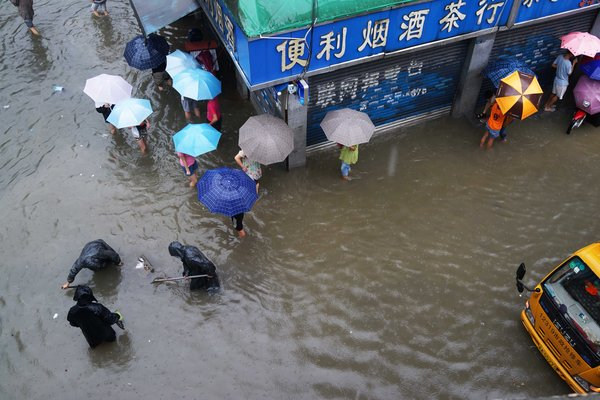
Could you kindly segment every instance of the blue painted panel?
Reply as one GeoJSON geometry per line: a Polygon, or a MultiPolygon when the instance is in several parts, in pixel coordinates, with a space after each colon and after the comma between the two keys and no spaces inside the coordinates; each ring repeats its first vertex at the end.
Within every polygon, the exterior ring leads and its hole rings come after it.
{"type": "Polygon", "coordinates": [[[523,22],[563,12],[589,7],[595,4],[600,4],[600,0],[519,0],[521,4],[516,22],[523,22]]]}
{"type": "Polygon", "coordinates": [[[422,51],[373,62],[313,77],[309,81],[311,92],[308,115],[307,145],[313,145],[327,140],[319,125],[328,111],[347,107],[368,113],[375,125],[379,125],[437,110],[452,104],[467,49],[467,42],[460,42],[447,47],[422,51]],[[446,63],[440,63],[438,59],[445,59],[446,63]]]}

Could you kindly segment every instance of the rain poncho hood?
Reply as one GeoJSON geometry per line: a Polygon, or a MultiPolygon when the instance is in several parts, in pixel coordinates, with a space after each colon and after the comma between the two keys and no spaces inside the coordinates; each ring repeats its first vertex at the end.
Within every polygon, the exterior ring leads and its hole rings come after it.
{"type": "Polygon", "coordinates": [[[73,299],[78,302],[68,312],[67,319],[71,326],[80,328],[90,347],[93,348],[105,341],[110,342],[116,340],[116,335],[111,325],[116,323],[120,318],[119,314],[114,313],[98,302],[94,296],[92,290],[86,286],[79,286],[76,290],[73,299]]]}
{"type": "Polygon", "coordinates": [[[74,301],[77,301],[78,305],[84,305],[88,304],[92,302],[97,302],[97,300],[94,296],[92,291],[87,285],[81,285],[76,288],[73,298],[74,301]]]}
{"type": "Polygon", "coordinates": [[[215,266],[199,249],[193,246],[186,246],[174,240],[168,247],[170,255],[178,258],[182,261],[184,270],[184,276],[201,275],[208,275],[211,277],[197,278],[193,278],[190,283],[190,289],[205,289],[218,288],[220,285],[215,266]]]}
{"type": "Polygon", "coordinates": [[[101,239],[100,239],[87,243],[84,247],[80,255],[71,268],[67,280],[68,282],[72,282],[81,269],[85,268],[96,271],[97,270],[102,269],[110,265],[115,265],[120,264],[121,260],[117,252],[101,239]]]}

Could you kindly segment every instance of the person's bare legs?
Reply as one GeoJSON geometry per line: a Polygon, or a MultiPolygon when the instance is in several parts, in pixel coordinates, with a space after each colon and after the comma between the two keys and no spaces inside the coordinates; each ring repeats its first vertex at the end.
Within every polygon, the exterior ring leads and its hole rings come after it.
{"type": "Polygon", "coordinates": [[[246,233],[244,229],[242,229],[238,231],[238,234],[239,238],[244,238],[246,235],[246,233]]]}
{"type": "Polygon", "coordinates": [[[139,147],[142,153],[142,154],[146,154],[147,150],[147,144],[145,138],[139,138],[141,139],[137,140],[138,144],[139,147]]]}
{"type": "Polygon", "coordinates": [[[490,136],[487,143],[487,150],[491,149],[492,147],[494,142],[494,138],[490,136]]]}
{"type": "Polygon", "coordinates": [[[259,189],[259,185],[260,185],[257,181],[256,184],[256,191],[258,195],[259,189]]]}
{"type": "Polygon", "coordinates": [[[559,97],[554,94],[551,94],[551,95],[546,103],[544,109],[546,110],[544,111],[549,111],[556,102],[557,102],[558,98],[559,97]]]}
{"type": "Polygon", "coordinates": [[[40,34],[36,27],[34,26],[33,26],[28,29],[32,32],[31,33],[37,36],[40,36],[40,34]]]}
{"type": "Polygon", "coordinates": [[[97,17],[101,17],[102,15],[97,12],[99,11],[95,10],[91,12],[97,17]]]}
{"type": "Polygon", "coordinates": [[[109,130],[112,135],[115,135],[117,131],[116,127],[110,123],[108,123],[109,127],[109,130]]]}
{"type": "Polygon", "coordinates": [[[201,112],[199,108],[194,108],[194,113],[196,117],[200,120],[202,119],[201,112]]]}
{"type": "Polygon", "coordinates": [[[185,118],[188,123],[191,123],[191,119],[192,115],[190,112],[184,111],[185,115],[185,118]]]}
{"type": "Polygon", "coordinates": [[[489,131],[488,133],[487,129],[480,141],[480,148],[483,148],[486,141],[489,135],[489,131]]]}
{"type": "Polygon", "coordinates": [[[190,179],[190,185],[189,183],[190,188],[194,188],[196,185],[198,181],[198,177],[196,172],[195,172],[189,177],[190,179]]]}

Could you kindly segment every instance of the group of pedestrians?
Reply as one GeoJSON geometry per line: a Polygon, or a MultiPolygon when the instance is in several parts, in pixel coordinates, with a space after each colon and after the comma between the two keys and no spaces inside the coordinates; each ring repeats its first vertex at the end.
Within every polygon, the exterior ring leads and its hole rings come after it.
{"type": "MultiPolygon", "coordinates": [[[[494,141],[499,138],[504,142],[507,140],[506,129],[513,121],[512,117],[504,114],[497,103],[493,90],[485,92],[486,102],[483,111],[475,117],[482,119],[486,116],[489,109],[489,116],[486,122],[486,129],[480,141],[480,147],[488,149],[492,148],[494,141]]],[[[564,54],[557,56],[552,66],[556,71],[551,94],[548,98],[544,106],[544,111],[548,112],[552,112],[556,110],[555,104],[558,100],[562,100],[565,94],[569,84],[569,79],[579,59],[567,50],[564,54]]]]}
{"type": "MultiPolygon", "coordinates": [[[[83,268],[98,272],[114,267],[121,267],[123,264],[119,254],[102,239],[98,239],[86,244],[68,273],[67,280],[61,287],[62,289],[75,288],[73,299],[76,303],[68,312],[67,319],[71,326],[80,328],[90,347],[93,348],[104,342],[112,342],[116,340],[116,333],[111,326],[115,324],[124,330],[124,317],[118,310],[113,312],[99,302],[94,295],[92,290],[86,285],[71,286],[77,275],[83,268]]],[[[195,246],[186,246],[177,241],[169,243],[168,250],[170,255],[179,259],[183,266],[183,278],[190,280],[190,290],[204,289],[210,291],[219,290],[220,284],[215,265],[195,246]]]]}

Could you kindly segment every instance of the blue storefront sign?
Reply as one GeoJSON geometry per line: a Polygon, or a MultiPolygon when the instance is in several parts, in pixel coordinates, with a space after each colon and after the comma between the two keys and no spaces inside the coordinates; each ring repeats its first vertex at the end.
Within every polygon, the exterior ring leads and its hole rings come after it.
{"type": "Polygon", "coordinates": [[[557,14],[560,13],[579,9],[598,4],[600,4],[600,0],[520,0],[521,4],[516,21],[516,23],[524,22],[557,14]]]}
{"type": "Polygon", "coordinates": [[[326,71],[328,67],[374,57],[415,46],[506,25],[514,1],[520,1],[516,23],[597,4],[600,0],[436,0],[427,1],[315,26],[267,37],[247,38],[221,0],[200,0],[201,6],[208,16],[252,88],[258,88],[292,79],[310,71],[326,71]]]}

